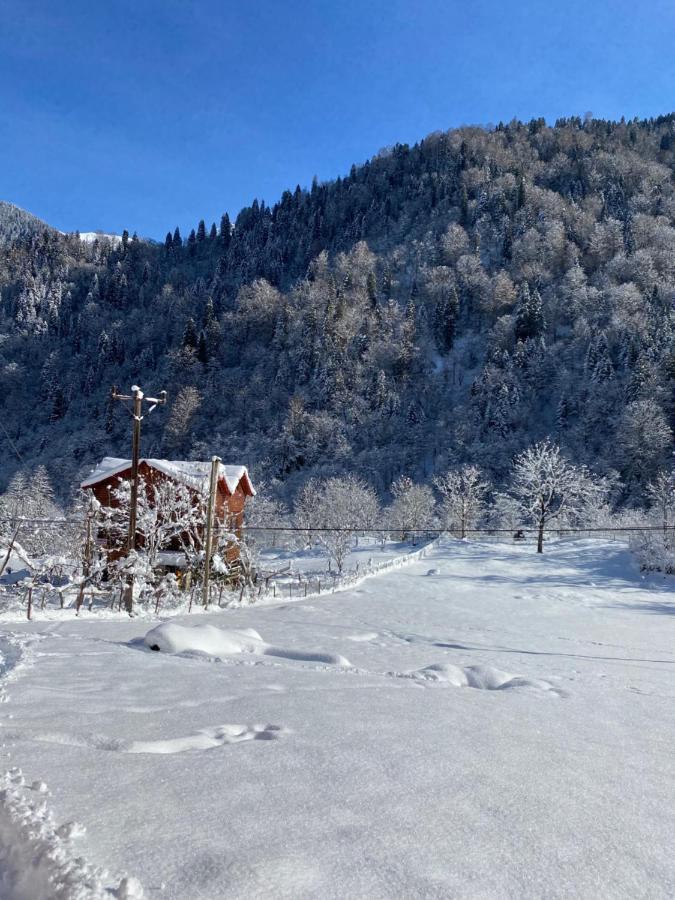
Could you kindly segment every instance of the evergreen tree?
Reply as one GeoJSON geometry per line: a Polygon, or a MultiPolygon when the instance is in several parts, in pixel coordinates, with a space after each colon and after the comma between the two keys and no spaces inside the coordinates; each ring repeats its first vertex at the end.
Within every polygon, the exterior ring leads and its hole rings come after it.
{"type": "Polygon", "coordinates": [[[184,348],[196,349],[198,345],[198,337],[195,323],[193,318],[189,317],[184,328],[182,344],[184,348]]]}
{"type": "Polygon", "coordinates": [[[221,218],[219,235],[225,250],[229,249],[232,231],[231,223],[228,215],[226,212],[221,218]]]}
{"type": "Polygon", "coordinates": [[[56,422],[63,418],[67,410],[67,402],[63,391],[60,387],[55,390],[52,403],[52,407],[50,417],[50,422],[56,422]]]}
{"type": "Polygon", "coordinates": [[[368,298],[372,307],[375,308],[377,305],[377,285],[375,273],[371,271],[367,275],[366,289],[368,298]]]}
{"type": "Polygon", "coordinates": [[[536,289],[531,290],[527,282],[523,282],[519,294],[515,315],[514,330],[516,339],[522,341],[539,336],[544,330],[543,306],[540,294],[536,289]]]}
{"type": "Polygon", "coordinates": [[[206,336],[204,331],[202,330],[199,335],[197,350],[197,357],[201,363],[206,364],[208,363],[209,356],[206,336]]]}

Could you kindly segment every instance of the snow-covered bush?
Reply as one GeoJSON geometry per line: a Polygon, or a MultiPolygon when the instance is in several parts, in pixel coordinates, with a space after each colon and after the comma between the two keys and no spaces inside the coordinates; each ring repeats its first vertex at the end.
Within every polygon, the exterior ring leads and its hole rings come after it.
{"type": "Polygon", "coordinates": [[[662,471],[647,486],[647,496],[651,504],[650,510],[645,514],[633,512],[630,523],[640,530],[630,533],[629,544],[642,569],[648,571],[660,571],[670,574],[675,574],[675,527],[672,523],[675,513],[675,473],[662,471]]]}
{"type": "MultiPolygon", "coordinates": [[[[139,484],[136,521],[136,529],[143,552],[153,567],[158,564],[158,554],[172,542],[179,542],[190,563],[198,559],[203,549],[203,538],[206,520],[207,500],[184,485],[164,480],[155,482],[139,477],[139,484]]],[[[131,482],[122,481],[111,493],[115,506],[99,506],[97,512],[99,527],[107,533],[113,544],[121,549],[125,546],[127,539],[131,497],[131,482]]]]}
{"type": "Polygon", "coordinates": [[[672,527],[667,530],[636,531],[629,537],[629,546],[639,562],[640,568],[646,571],[659,571],[669,574],[675,574],[675,531],[672,527]]]}
{"type": "Polygon", "coordinates": [[[174,573],[170,572],[160,578],[154,590],[154,610],[156,614],[162,611],[174,609],[183,603],[185,598],[180,589],[178,581],[174,573]]]}

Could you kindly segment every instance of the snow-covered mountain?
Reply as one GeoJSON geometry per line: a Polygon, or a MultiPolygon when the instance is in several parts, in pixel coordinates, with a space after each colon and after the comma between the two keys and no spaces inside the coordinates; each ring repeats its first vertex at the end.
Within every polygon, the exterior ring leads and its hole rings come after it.
{"type": "Polygon", "coordinates": [[[99,241],[104,240],[110,241],[114,246],[121,242],[122,238],[120,235],[107,233],[100,231],[92,231],[90,232],[79,232],[80,241],[81,240],[86,243],[90,244],[97,240],[99,241]]]}

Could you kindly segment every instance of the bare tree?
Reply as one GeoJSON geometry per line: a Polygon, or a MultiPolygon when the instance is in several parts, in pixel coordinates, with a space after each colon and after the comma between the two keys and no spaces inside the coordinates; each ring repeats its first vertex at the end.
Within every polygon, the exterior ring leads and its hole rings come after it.
{"type": "Polygon", "coordinates": [[[302,538],[307,545],[312,541],[312,530],[320,527],[323,520],[322,497],[322,481],[317,478],[310,478],[303,486],[295,498],[293,506],[293,522],[296,528],[303,529],[302,538]]]}
{"type": "Polygon", "coordinates": [[[586,509],[594,496],[599,500],[606,491],[606,484],[600,479],[594,479],[586,468],[573,465],[564,458],[558,446],[546,440],[530,447],[517,456],[514,464],[511,488],[511,494],[518,503],[524,518],[534,521],[537,528],[537,552],[542,554],[545,529],[552,520],[568,519],[586,509]]]}
{"type": "Polygon", "coordinates": [[[629,476],[644,484],[651,474],[655,474],[663,463],[672,445],[673,432],[660,405],[653,398],[636,400],[628,404],[622,414],[619,433],[619,441],[624,457],[625,467],[629,476]]]}
{"type": "Polygon", "coordinates": [[[309,533],[314,529],[322,529],[317,532],[319,541],[326,549],[338,572],[342,572],[345,561],[353,545],[355,533],[360,530],[370,528],[376,523],[379,513],[379,505],[375,493],[369,485],[352,475],[321,480],[312,479],[303,488],[295,502],[294,521],[309,533]]]}
{"type": "Polygon", "coordinates": [[[646,490],[647,496],[653,507],[659,511],[662,520],[664,532],[667,530],[671,513],[675,507],[675,472],[660,471],[653,481],[648,484],[646,490]]]}
{"type": "Polygon", "coordinates": [[[272,546],[276,546],[277,534],[276,526],[282,527],[288,523],[288,510],[282,502],[271,496],[265,483],[261,483],[256,486],[256,495],[248,502],[246,510],[246,526],[252,528],[256,544],[260,544],[263,541],[271,539],[272,546]],[[267,528],[271,528],[268,533],[267,528]]]}
{"type": "Polygon", "coordinates": [[[404,540],[411,533],[417,532],[431,526],[434,520],[435,500],[431,488],[426,485],[415,484],[408,476],[401,476],[391,485],[391,490],[394,500],[388,511],[389,521],[392,527],[401,532],[404,540]]]}
{"type": "Polygon", "coordinates": [[[352,475],[328,479],[324,484],[322,503],[326,520],[348,531],[334,531],[322,532],[320,538],[338,568],[338,574],[342,572],[344,562],[354,542],[354,535],[358,530],[372,527],[378,518],[379,504],[374,491],[364,482],[352,475]]]}
{"type": "Polygon", "coordinates": [[[459,527],[461,539],[465,539],[467,530],[475,526],[485,510],[485,498],[489,488],[488,483],[483,480],[481,470],[473,465],[466,465],[457,470],[452,470],[434,479],[434,484],[442,497],[441,512],[445,526],[449,529],[455,529],[459,527]]]}
{"type": "Polygon", "coordinates": [[[198,390],[192,386],[187,386],[180,390],[172,406],[168,422],[165,431],[165,441],[172,449],[181,450],[185,448],[186,439],[190,432],[193,418],[200,407],[202,399],[198,390]]]}

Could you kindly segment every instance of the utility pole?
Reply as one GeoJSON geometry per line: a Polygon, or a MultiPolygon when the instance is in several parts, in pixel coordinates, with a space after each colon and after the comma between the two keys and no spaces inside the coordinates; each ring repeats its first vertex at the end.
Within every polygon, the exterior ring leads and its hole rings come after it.
{"type": "MultiPolygon", "coordinates": [[[[161,391],[157,398],[146,397],[140,387],[133,385],[131,389],[132,395],[123,395],[118,393],[115,387],[112,388],[111,396],[113,400],[127,401],[133,400],[132,465],[131,491],[127,551],[136,550],[136,531],[138,498],[140,443],[143,402],[150,404],[149,413],[158,405],[165,405],[167,396],[166,391],[161,391]]],[[[132,575],[127,596],[127,610],[131,614],[133,599],[133,577],[132,575]]]]}
{"type": "Polygon", "coordinates": [[[138,386],[132,386],[134,406],[133,412],[132,457],[132,469],[131,492],[128,538],[127,545],[129,550],[136,550],[136,531],[138,496],[138,474],[139,464],[143,393],[138,386]]]}
{"type": "Polygon", "coordinates": [[[211,470],[210,474],[208,508],[207,515],[205,549],[205,564],[203,582],[203,606],[208,609],[209,597],[209,590],[210,572],[212,548],[213,526],[218,479],[218,472],[221,459],[214,455],[211,460],[211,470]]]}
{"type": "Polygon", "coordinates": [[[91,502],[86,514],[86,532],[83,565],[83,575],[86,579],[91,575],[92,552],[92,520],[93,514],[91,506],[91,502]]]}

